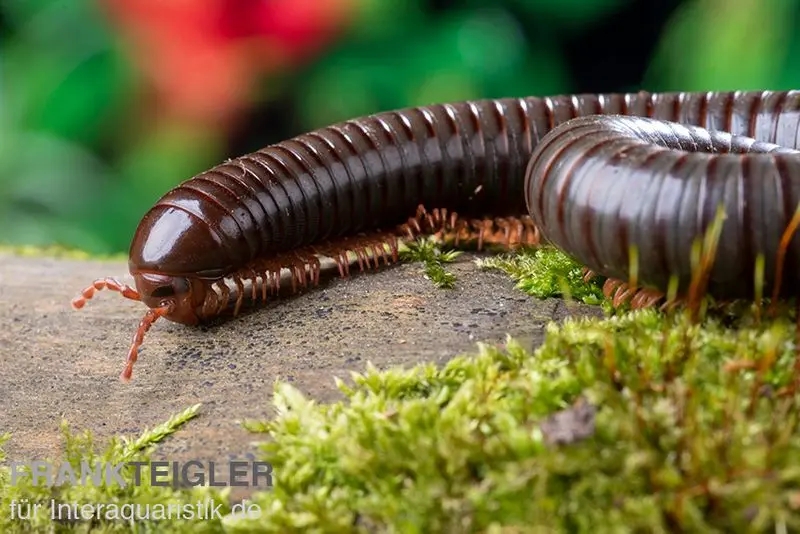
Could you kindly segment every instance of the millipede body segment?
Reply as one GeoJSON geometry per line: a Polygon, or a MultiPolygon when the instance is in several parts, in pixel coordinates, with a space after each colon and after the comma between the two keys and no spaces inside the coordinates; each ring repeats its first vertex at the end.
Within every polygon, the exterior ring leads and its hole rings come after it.
{"type": "Polygon", "coordinates": [[[228,312],[237,314],[244,301],[259,302],[278,291],[281,272],[289,271],[294,289],[318,283],[322,257],[333,259],[344,277],[354,256],[361,269],[397,260],[398,240],[431,233],[483,243],[553,243],[592,271],[616,281],[629,277],[632,251],[636,251],[636,276],[648,303],[654,302],[670,281],[678,280],[678,290],[686,292],[692,273],[692,242],[706,231],[720,206],[727,216],[706,290],[730,299],[753,296],[755,263],[764,261],[763,289],[770,290],[776,283],[776,267],[784,267],[782,293],[798,292],[799,241],[785,234],[800,200],[800,91],[594,94],[484,100],[417,107],[371,115],[319,129],[226,162],[193,177],[165,194],[143,217],[131,243],[129,265],[136,289],[110,278],[97,281],[72,302],[78,308],[99,289],[108,288],[149,307],[135,334],[122,378],[129,379],[145,333],[159,317],[193,325],[228,312]]]}

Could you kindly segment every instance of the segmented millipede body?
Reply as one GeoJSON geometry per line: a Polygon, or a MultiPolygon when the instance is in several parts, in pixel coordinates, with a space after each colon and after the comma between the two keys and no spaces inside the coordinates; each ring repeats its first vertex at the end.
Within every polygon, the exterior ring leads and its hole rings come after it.
{"type": "Polygon", "coordinates": [[[685,292],[692,270],[691,241],[705,232],[721,205],[727,214],[707,291],[731,298],[753,296],[753,271],[760,255],[765,263],[764,288],[775,285],[774,268],[785,262],[784,292],[797,291],[800,243],[786,232],[800,198],[800,91],[592,94],[469,101],[384,112],[322,128],[225,162],[186,181],[163,196],[144,216],[131,243],[129,267],[137,288],[133,289],[112,278],[98,280],[72,302],[78,308],[99,289],[110,288],[149,307],[135,334],[122,378],[129,379],[145,333],[159,316],[185,324],[197,324],[226,312],[238,313],[244,301],[262,301],[277,291],[281,272],[289,271],[294,289],[319,282],[320,258],[332,258],[346,277],[354,256],[362,269],[396,260],[398,240],[432,232],[451,238],[509,245],[552,242],[594,272],[618,281],[628,278],[632,250],[638,250],[637,275],[642,291],[624,293],[644,306],[656,302],[672,276],[685,292]]]}

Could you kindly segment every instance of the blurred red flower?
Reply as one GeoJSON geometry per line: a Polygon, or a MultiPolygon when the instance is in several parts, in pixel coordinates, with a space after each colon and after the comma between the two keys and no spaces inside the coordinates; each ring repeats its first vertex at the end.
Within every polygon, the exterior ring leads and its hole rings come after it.
{"type": "Polygon", "coordinates": [[[355,6],[354,0],[158,0],[100,0],[101,5],[129,47],[132,60],[144,76],[155,97],[159,115],[169,119],[201,125],[224,126],[248,105],[257,82],[265,76],[297,65],[314,57],[344,29],[355,6]]]}

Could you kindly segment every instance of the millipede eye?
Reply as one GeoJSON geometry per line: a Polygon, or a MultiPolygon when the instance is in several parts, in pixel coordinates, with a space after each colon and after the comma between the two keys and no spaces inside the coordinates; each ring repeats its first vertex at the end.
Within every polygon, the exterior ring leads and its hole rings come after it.
{"type": "Polygon", "coordinates": [[[161,286],[157,288],[152,292],[151,296],[159,298],[162,297],[166,297],[173,296],[175,292],[173,287],[170,285],[164,285],[166,286],[161,286]]]}

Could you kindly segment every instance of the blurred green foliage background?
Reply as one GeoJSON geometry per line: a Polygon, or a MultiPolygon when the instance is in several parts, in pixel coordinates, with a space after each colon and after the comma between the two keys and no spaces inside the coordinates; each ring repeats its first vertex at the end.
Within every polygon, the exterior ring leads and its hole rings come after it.
{"type": "Polygon", "coordinates": [[[99,254],[125,252],[141,215],[169,188],[218,162],[329,123],[387,109],[471,98],[637,90],[800,89],[800,0],[322,0],[2,0],[0,16],[0,241],[8,244],[61,245],[99,254]]]}

